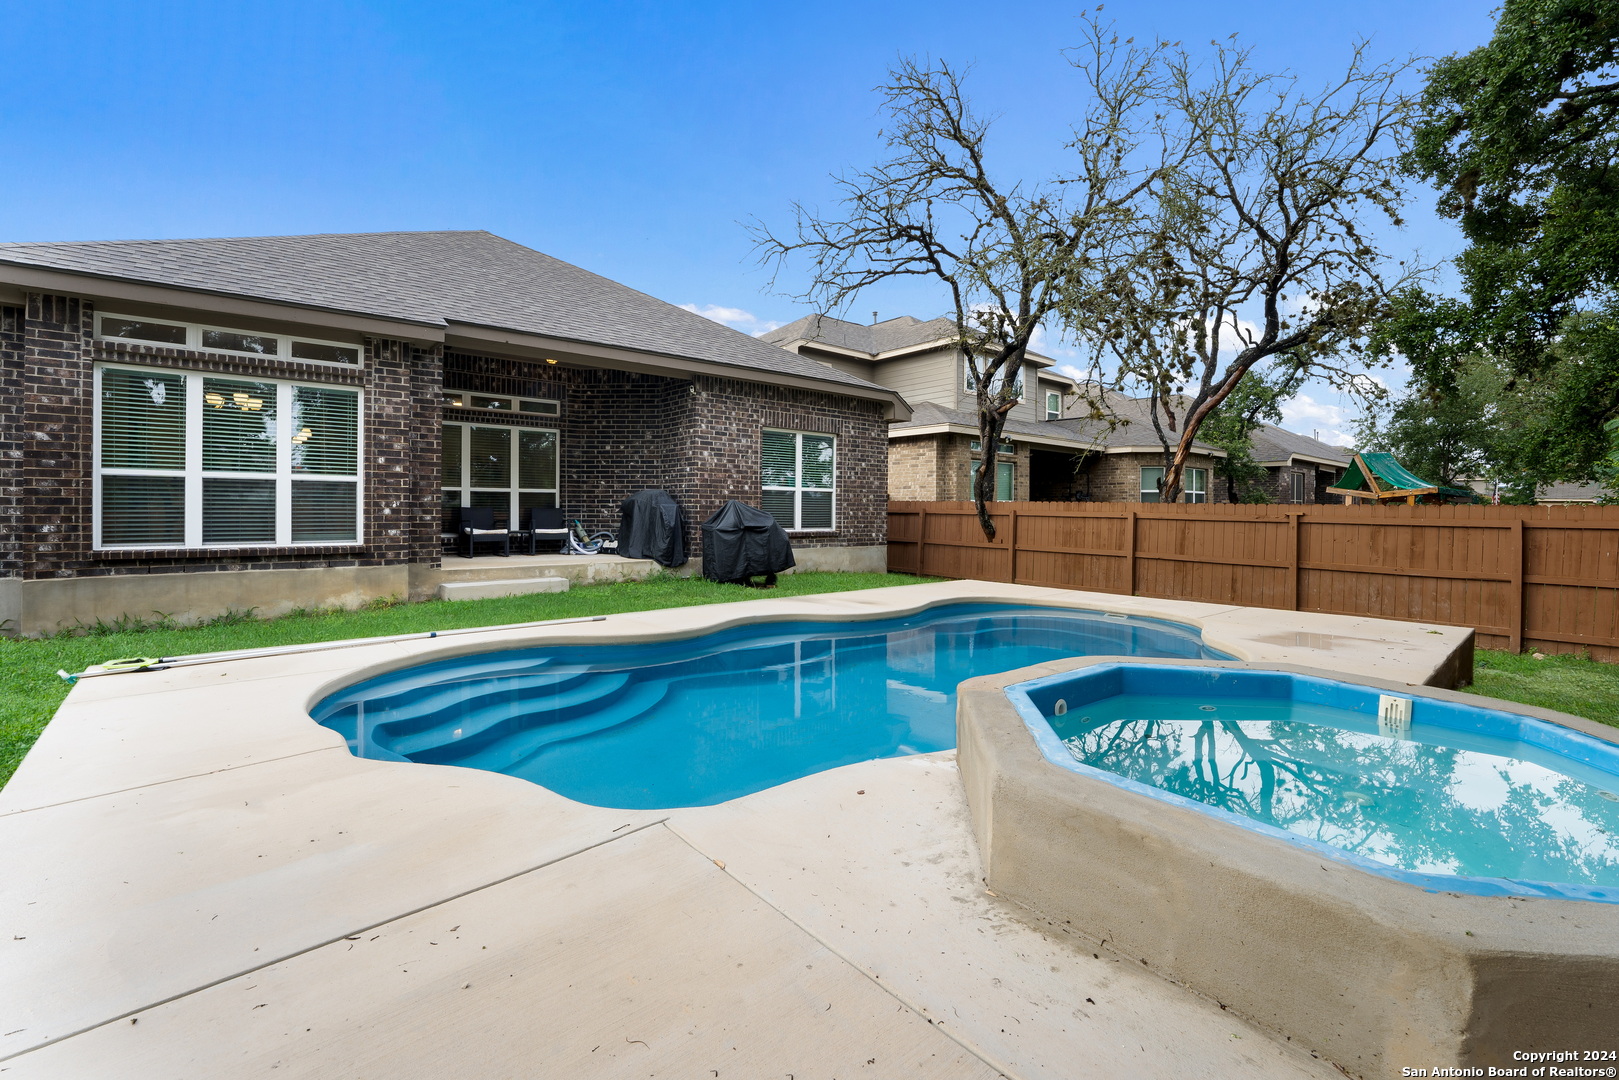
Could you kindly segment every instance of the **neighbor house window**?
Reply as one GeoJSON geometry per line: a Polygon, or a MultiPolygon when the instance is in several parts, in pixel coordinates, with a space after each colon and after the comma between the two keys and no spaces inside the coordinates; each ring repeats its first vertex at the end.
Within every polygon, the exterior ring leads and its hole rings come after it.
{"type": "Polygon", "coordinates": [[[1292,503],[1299,504],[1304,502],[1305,478],[1303,472],[1289,472],[1290,499],[1292,503]]]}
{"type": "Polygon", "coordinates": [[[446,519],[452,518],[455,507],[490,507],[509,523],[521,522],[521,510],[558,506],[559,438],[555,430],[475,424],[445,423],[442,435],[442,479],[446,519]]]}
{"type": "MultiPolygon", "coordinates": [[[[998,454],[1004,454],[1011,455],[1016,453],[1016,449],[1014,443],[1008,440],[1003,440],[998,443],[997,450],[998,454]]],[[[970,442],[970,449],[972,453],[977,453],[981,452],[982,442],[976,439],[970,442]]]]}
{"type": "Polygon", "coordinates": [[[303,362],[357,366],[361,363],[361,350],[357,344],[315,340],[298,335],[285,335],[197,325],[152,318],[109,314],[97,314],[97,337],[104,340],[125,341],[206,351],[273,357],[303,362]]]}
{"type": "Polygon", "coordinates": [[[1184,486],[1184,501],[1191,503],[1205,503],[1209,501],[1208,494],[1208,469],[1188,468],[1184,470],[1185,479],[1184,486]]]}
{"type": "MultiPolygon", "coordinates": [[[[1015,469],[1013,462],[997,461],[996,466],[994,497],[996,501],[1012,501],[1013,497],[1015,469]]],[[[973,486],[976,482],[977,473],[981,465],[981,461],[971,461],[968,468],[969,498],[973,497],[973,486]]]]}
{"type": "MultiPolygon", "coordinates": [[[[1000,384],[1005,385],[1009,381],[1017,400],[1023,400],[1024,394],[1023,370],[1019,367],[1003,368],[1000,374],[1000,384]]],[[[975,392],[977,388],[977,380],[973,372],[972,365],[964,360],[964,383],[968,392],[975,392]]]]}
{"type": "Polygon", "coordinates": [[[1056,391],[1048,391],[1045,396],[1045,420],[1061,419],[1061,393],[1056,391]]]}
{"type": "Polygon", "coordinates": [[[354,389],[182,372],[100,367],[96,370],[95,546],[99,548],[226,547],[353,543],[360,541],[360,392],[354,389]]]}
{"type": "MultiPolygon", "coordinates": [[[[1189,503],[1208,503],[1208,469],[1186,468],[1183,472],[1183,485],[1182,500],[1189,503]]],[[[1141,472],[1141,501],[1145,503],[1161,503],[1161,490],[1166,470],[1162,467],[1142,467],[1141,472]]]]}
{"type": "Polygon", "coordinates": [[[761,506],[787,530],[833,529],[835,520],[835,438],[830,435],[770,430],[762,432],[761,472],[761,506]]]}

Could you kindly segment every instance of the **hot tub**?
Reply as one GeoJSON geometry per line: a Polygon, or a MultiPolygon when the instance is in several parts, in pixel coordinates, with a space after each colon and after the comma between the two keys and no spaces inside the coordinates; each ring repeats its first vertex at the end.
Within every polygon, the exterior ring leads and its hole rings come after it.
{"type": "Polygon", "coordinates": [[[1085,658],[969,681],[958,694],[959,760],[989,885],[1044,917],[1176,979],[1366,1077],[1440,1065],[1519,1067],[1529,1051],[1619,1050],[1619,732],[1573,717],[1453,693],[1276,665],[1085,658]],[[1395,701],[1379,724],[1382,698],[1395,701]]]}

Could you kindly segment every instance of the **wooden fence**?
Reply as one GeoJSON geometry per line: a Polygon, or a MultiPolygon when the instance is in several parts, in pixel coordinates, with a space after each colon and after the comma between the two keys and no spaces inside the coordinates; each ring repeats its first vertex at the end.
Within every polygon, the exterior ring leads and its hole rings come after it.
{"type": "Polygon", "coordinates": [[[1481,647],[1568,652],[1587,650],[1597,659],[1619,661],[1619,507],[1154,505],[1148,504],[993,503],[997,537],[986,542],[970,502],[890,502],[888,510],[888,566],[892,571],[960,579],[977,579],[1174,599],[1473,626],[1481,647]]]}

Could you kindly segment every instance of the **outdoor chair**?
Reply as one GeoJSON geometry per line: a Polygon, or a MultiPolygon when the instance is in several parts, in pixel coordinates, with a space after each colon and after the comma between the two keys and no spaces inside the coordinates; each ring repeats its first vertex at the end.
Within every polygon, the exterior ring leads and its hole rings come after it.
{"type": "Polygon", "coordinates": [[[495,527],[495,511],[488,507],[459,507],[457,511],[456,525],[458,538],[462,546],[462,557],[473,558],[475,545],[479,543],[499,543],[502,556],[510,556],[510,535],[506,529],[495,527]]]}
{"type": "Polygon", "coordinates": [[[510,534],[521,543],[526,540],[527,554],[537,555],[537,540],[542,537],[553,538],[559,542],[559,550],[565,549],[567,540],[571,533],[564,521],[563,511],[559,508],[529,508],[521,511],[518,527],[510,534]]]}

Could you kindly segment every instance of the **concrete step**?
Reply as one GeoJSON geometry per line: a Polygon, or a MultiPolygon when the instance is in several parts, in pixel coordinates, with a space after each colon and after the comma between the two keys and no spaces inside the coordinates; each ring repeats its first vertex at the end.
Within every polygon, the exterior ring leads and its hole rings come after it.
{"type": "Polygon", "coordinates": [[[542,593],[555,593],[568,591],[569,581],[565,577],[543,576],[530,577],[488,580],[455,581],[439,583],[437,590],[438,598],[442,600],[469,600],[542,593]]]}

